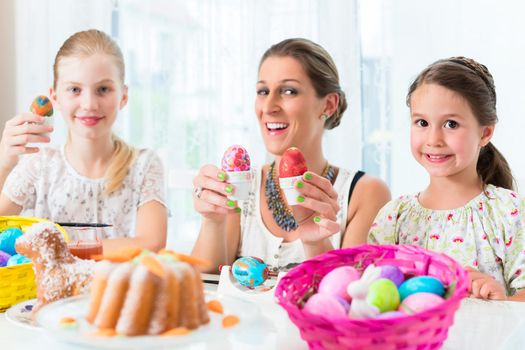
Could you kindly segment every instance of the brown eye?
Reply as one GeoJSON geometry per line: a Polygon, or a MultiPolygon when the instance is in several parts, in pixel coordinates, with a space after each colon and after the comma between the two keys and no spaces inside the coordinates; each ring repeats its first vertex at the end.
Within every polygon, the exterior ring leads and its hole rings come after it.
{"type": "Polygon", "coordinates": [[[428,122],[426,120],[420,119],[418,120],[416,120],[415,123],[417,126],[423,127],[427,127],[428,126],[428,122]]]}
{"type": "Polygon", "coordinates": [[[458,127],[460,125],[455,121],[451,120],[447,120],[444,125],[445,128],[454,129],[458,127]]]}

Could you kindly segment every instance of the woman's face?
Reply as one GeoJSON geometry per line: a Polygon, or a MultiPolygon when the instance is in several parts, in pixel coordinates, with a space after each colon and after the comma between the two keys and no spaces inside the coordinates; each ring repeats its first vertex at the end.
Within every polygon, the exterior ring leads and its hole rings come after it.
{"type": "Polygon", "coordinates": [[[255,108],[265,146],[270,153],[280,156],[288,147],[298,147],[307,156],[310,149],[320,148],[324,125],[321,115],[327,112],[327,97],[319,98],[310,80],[299,61],[291,57],[284,57],[270,56],[261,64],[256,90],[257,94],[255,108]]]}

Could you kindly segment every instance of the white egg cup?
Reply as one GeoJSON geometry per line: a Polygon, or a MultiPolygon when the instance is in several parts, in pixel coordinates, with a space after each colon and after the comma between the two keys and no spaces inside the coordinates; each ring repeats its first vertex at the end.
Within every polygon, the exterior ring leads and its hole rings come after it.
{"type": "Polygon", "coordinates": [[[227,182],[231,184],[235,187],[233,194],[228,196],[229,199],[237,201],[243,200],[247,200],[249,195],[250,190],[252,185],[252,181],[254,178],[254,173],[251,169],[247,171],[241,171],[227,172],[227,182]]]}
{"type": "MultiPolygon", "coordinates": [[[[44,120],[43,122],[39,123],[34,123],[32,124],[37,124],[49,126],[54,126],[54,116],[43,116],[44,120]]],[[[27,143],[25,147],[38,147],[38,148],[42,147],[42,143],[36,142],[32,143],[27,143]]],[[[43,133],[39,135],[50,137],[48,138],[51,138],[51,132],[47,132],[49,133],[43,133]]]]}
{"type": "Polygon", "coordinates": [[[290,206],[297,205],[298,203],[297,198],[302,194],[296,189],[295,185],[298,181],[302,181],[302,175],[298,176],[279,178],[280,187],[286,199],[286,201],[290,206]]]}

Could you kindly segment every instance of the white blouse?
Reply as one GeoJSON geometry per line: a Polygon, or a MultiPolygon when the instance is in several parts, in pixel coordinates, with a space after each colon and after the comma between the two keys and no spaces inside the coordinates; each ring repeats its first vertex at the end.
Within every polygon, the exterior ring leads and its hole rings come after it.
{"type": "MultiPolygon", "coordinates": [[[[272,271],[287,270],[297,264],[306,260],[303,244],[300,239],[289,242],[284,242],[282,238],[276,236],[270,232],[263,222],[261,215],[260,204],[262,171],[258,170],[252,183],[252,187],[248,199],[242,203],[241,222],[241,236],[238,256],[254,256],[262,259],[269,267],[272,271]]],[[[333,235],[329,238],[334,248],[339,248],[341,244],[341,237],[346,229],[349,190],[353,178],[347,170],[340,168],[339,172],[333,187],[338,194],[338,201],[341,208],[337,215],[337,221],[341,226],[341,231],[333,235]]]]}
{"type": "Polygon", "coordinates": [[[104,192],[105,178],[92,179],[81,175],[70,165],[65,156],[64,147],[58,148],[50,147],[41,149],[38,153],[22,156],[19,162],[7,178],[2,192],[12,201],[23,208],[20,215],[44,218],[57,222],[73,222],[102,223],[114,225],[109,229],[104,229],[103,238],[130,237],[135,236],[135,226],[137,210],[141,205],[154,200],[165,205],[164,171],[161,160],[154,151],[147,149],[141,149],[123,182],[121,188],[108,196],[104,192]]]}

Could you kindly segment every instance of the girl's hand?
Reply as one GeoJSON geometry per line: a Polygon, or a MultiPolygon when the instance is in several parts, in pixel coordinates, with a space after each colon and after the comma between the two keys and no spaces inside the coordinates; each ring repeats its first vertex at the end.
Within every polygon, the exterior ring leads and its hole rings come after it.
{"type": "Polygon", "coordinates": [[[507,296],[505,288],[492,277],[493,276],[488,275],[470,267],[465,267],[469,274],[471,281],[470,290],[471,296],[478,298],[492,300],[507,300],[507,296]]]}
{"type": "Polygon", "coordinates": [[[27,143],[46,143],[50,142],[50,137],[41,134],[47,133],[52,131],[54,127],[41,124],[45,118],[31,113],[22,113],[6,122],[0,144],[0,169],[10,171],[15,167],[19,160],[19,156],[24,154],[35,153],[39,151],[39,147],[26,147],[27,143]]]}
{"type": "Polygon", "coordinates": [[[193,191],[194,208],[205,218],[218,222],[224,222],[226,215],[234,213],[239,211],[236,202],[226,197],[234,193],[235,187],[227,182],[227,176],[225,172],[213,165],[205,165],[200,168],[198,175],[193,179],[194,193],[193,191]]]}
{"type": "Polygon", "coordinates": [[[337,221],[337,214],[340,209],[338,202],[338,196],[329,180],[311,172],[306,172],[303,176],[303,181],[296,181],[295,187],[301,194],[298,199],[299,204],[294,209],[294,214],[300,223],[299,232],[301,240],[305,243],[312,243],[320,241],[333,235],[341,230],[340,224],[337,221]],[[309,219],[306,221],[300,217],[309,219]]]}

